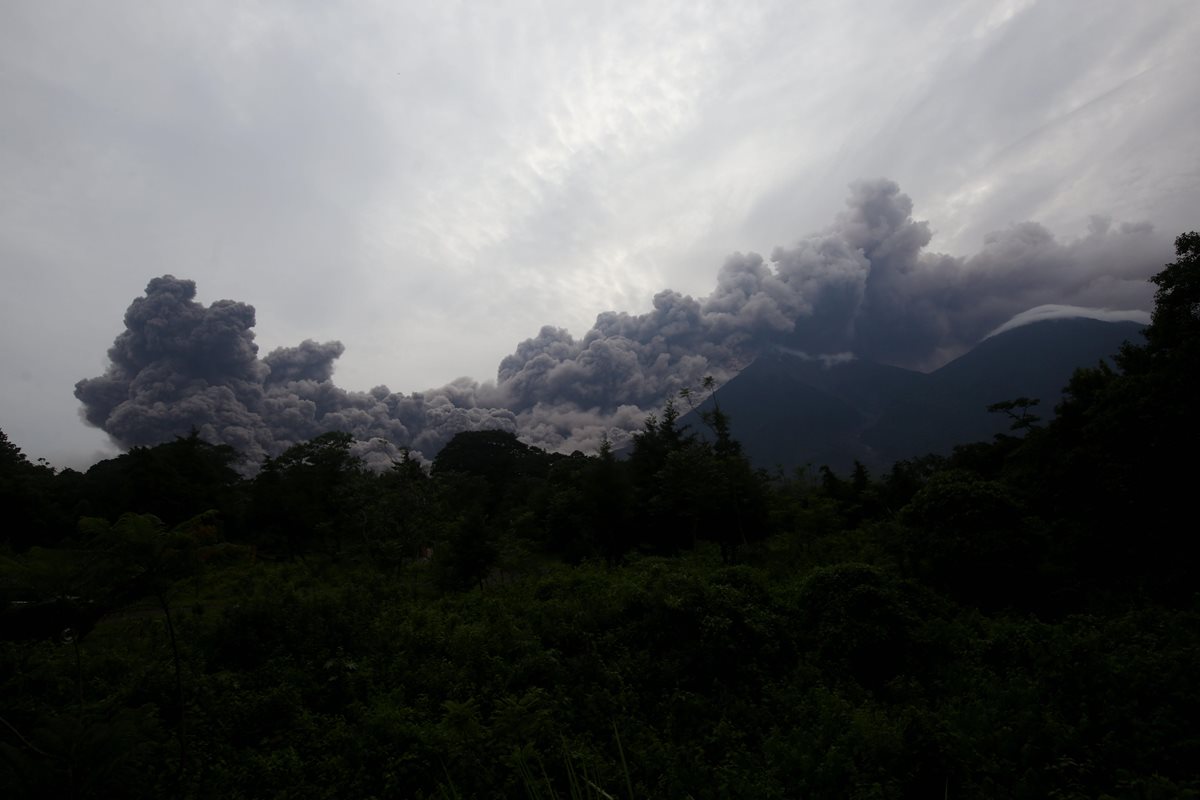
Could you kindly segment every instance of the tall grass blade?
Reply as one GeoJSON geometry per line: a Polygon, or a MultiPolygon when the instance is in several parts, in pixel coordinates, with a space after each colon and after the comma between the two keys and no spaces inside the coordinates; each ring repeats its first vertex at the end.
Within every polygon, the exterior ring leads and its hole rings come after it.
{"type": "Polygon", "coordinates": [[[614,719],[612,725],[621,761],[622,768],[626,783],[628,796],[628,800],[634,800],[634,793],[632,787],[631,778],[617,727],[614,719]]]}

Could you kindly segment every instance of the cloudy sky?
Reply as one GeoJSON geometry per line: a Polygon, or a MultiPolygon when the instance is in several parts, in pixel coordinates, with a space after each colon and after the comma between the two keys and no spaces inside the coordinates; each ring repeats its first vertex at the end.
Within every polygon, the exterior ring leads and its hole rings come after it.
{"type": "Polygon", "coordinates": [[[195,281],[201,304],[228,297],[255,306],[260,352],[310,339],[344,343],[335,380],[348,389],[423,390],[465,376],[494,381],[500,361],[545,324],[584,334],[603,310],[643,313],[663,288],[707,297],[729,253],[770,252],[826,228],[842,213],[853,181],[887,177],[912,199],[912,217],[930,222],[926,250],[969,260],[993,233],[1033,219],[1063,244],[1082,240],[1101,223],[1151,223],[1159,234],[1144,250],[1169,261],[1169,238],[1196,225],[1200,194],[1200,7],[1193,0],[1130,2],[1051,0],[639,2],[237,2],[178,3],[11,0],[0,5],[0,367],[0,426],[30,457],[79,466],[114,448],[105,435],[81,422],[74,384],[103,372],[126,309],[154,277],[168,273],[195,281]]]}

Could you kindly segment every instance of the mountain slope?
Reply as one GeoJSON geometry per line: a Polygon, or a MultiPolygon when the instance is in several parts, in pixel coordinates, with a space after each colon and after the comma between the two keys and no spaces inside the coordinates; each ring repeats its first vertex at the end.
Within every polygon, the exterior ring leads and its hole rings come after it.
{"type": "MultiPolygon", "coordinates": [[[[1007,428],[1007,419],[985,411],[989,404],[1022,396],[1041,399],[1040,416],[1048,418],[1075,368],[1092,365],[1114,354],[1124,340],[1139,341],[1140,324],[1076,318],[1048,320],[1022,326],[984,340],[969,352],[929,374],[857,360],[829,366],[808,358],[781,352],[761,357],[719,389],[717,400],[731,419],[731,430],[755,465],[769,468],[827,464],[844,472],[857,460],[875,469],[885,469],[896,461],[933,452],[946,453],[956,444],[987,439],[1007,428]]],[[[703,434],[705,429],[696,411],[681,420],[703,434]]],[[[699,410],[711,407],[711,398],[699,410]]]]}

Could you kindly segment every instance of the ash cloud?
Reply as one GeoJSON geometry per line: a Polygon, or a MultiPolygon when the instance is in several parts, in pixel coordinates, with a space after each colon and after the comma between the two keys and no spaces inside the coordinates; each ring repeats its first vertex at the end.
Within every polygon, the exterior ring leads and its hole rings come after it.
{"type": "Polygon", "coordinates": [[[548,325],[501,361],[494,384],[461,379],[441,388],[405,395],[380,386],[366,392],[345,391],[331,380],[342,343],[306,341],[259,357],[253,334],[254,308],[224,299],[207,306],[195,301],[195,283],[168,275],[153,279],[125,314],[125,328],[109,350],[110,366],[104,375],[80,381],[75,390],[86,419],[124,446],[154,444],[197,428],[207,440],[232,444],[255,461],[331,429],[351,432],[366,462],[386,466],[402,446],[430,456],[459,431],[493,428],[515,432],[533,444],[555,450],[595,449],[604,437],[618,442],[642,425],[645,415],[683,387],[698,385],[708,374],[726,380],[768,348],[785,348],[833,362],[853,357],[917,368],[937,367],[1028,309],[1049,304],[1095,308],[1149,308],[1153,291],[1146,281],[1170,255],[1170,243],[1147,225],[1117,225],[1095,217],[1086,236],[1062,243],[1038,223],[1024,222],[987,236],[980,252],[964,258],[930,252],[931,226],[912,217],[913,203],[893,181],[875,180],[853,184],[845,209],[826,229],[763,257],[755,252],[731,254],[718,271],[714,291],[699,299],[668,290],[658,293],[647,313],[604,312],[581,338],[548,325]]]}
{"type": "Polygon", "coordinates": [[[302,380],[321,382],[329,381],[332,377],[335,360],[342,355],[345,349],[341,342],[335,341],[319,343],[306,339],[299,346],[290,348],[278,348],[262,359],[270,371],[267,377],[267,382],[275,385],[302,380]]]}
{"type": "Polygon", "coordinates": [[[370,463],[390,463],[400,445],[433,452],[458,431],[485,428],[516,430],[514,415],[504,408],[481,408],[472,400],[478,386],[467,381],[410,397],[393,393],[381,386],[367,392],[349,392],[332,383],[333,363],[344,351],[342,343],[305,341],[296,347],[276,349],[260,360],[254,338],[255,310],[246,304],[223,300],[206,307],[195,300],[195,282],[168,275],[150,280],[145,296],[134,300],[125,316],[125,328],[108,351],[110,365],[104,376],[78,381],[75,391],[88,422],[103,429],[121,446],[152,445],[196,428],[206,440],[233,445],[255,462],[329,430],[350,431],[358,442],[354,449],[370,463]]]}

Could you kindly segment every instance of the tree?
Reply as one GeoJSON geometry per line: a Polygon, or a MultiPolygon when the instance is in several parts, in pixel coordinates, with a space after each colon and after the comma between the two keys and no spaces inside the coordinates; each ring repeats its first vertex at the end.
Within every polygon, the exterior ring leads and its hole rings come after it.
{"type": "Polygon", "coordinates": [[[0,429],[0,474],[6,474],[14,470],[24,468],[29,462],[19,447],[12,443],[4,432],[0,429]]]}
{"type": "Polygon", "coordinates": [[[668,400],[663,410],[661,418],[653,413],[647,415],[642,430],[632,435],[632,448],[629,461],[635,483],[642,491],[651,483],[652,479],[663,467],[669,454],[679,449],[694,438],[678,425],[680,413],[672,400],[668,400]]]}
{"type": "Polygon", "coordinates": [[[1003,413],[1011,419],[1010,430],[1016,431],[1027,430],[1033,427],[1040,421],[1040,417],[1032,413],[1030,409],[1038,405],[1040,400],[1022,396],[1011,400],[994,403],[987,407],[988,413],[1003,413]]]}
{"type": "Polygon", "coordinates": [[[1068,384],[1054,421],[1036,436],[1030,436],[1009,462],[1021,468],[1012,471],[1046,518],[1058,518],[1063,529],[1055,537],[1060,568],[1073,571],[1088,592],[1121,591],[1138,587],[1164,597],[1184,597],[1190,593],[1186,554],[1193,538],[1179,521],[1193,516],[1190,501],[1194,481],[1190,471],[1179,466],[1191,463],[1200,444],[1200,419],[1195,412],[1195,399],[1200,389],[1200,234],[1191,231],[1176,238],[1177,260],[1150,279],[1157,287],[1151,324],[1145,329],[1145,344],[1126,343],[1115,359],[1116,369],[1104,364],[1077,371],[1068,384]]]}
{"type": "Polygon", "coordinates": [[[1193,231],[1179,235],[1175,241],[1177,259],[1150,279],[1158,288],[1155,295],[1155,306],[1151,323],[1145,331],[1147,352],[1156,357],[1181,357],[1194,360],[1200,350],[1200,233],[1193,231]]]}
{"type": "Polygon", "coordinates": [[[813,570],[799,585],[795,600],[797,629],[802,643],[834,682],[850,678],[869,688],[877,689],[890,679],[908,669],[916,654],[915,634],[921,623],[923,593],[888,572],[866,564],[844,563],[813,570]]]}
{"type": "Polygon", "coordinates": [[[499,555],[493,530],[478,510],[474,510],[464,516],[451,526],[447,537],[436,545],[434,556],[434,568],[437,581],[442,588],[460,590],[469,588],[473,585],[483,586],[484,581],[499,555]]]}
{"type": "MultiPolygon", "coordinates": [[[[764,537],[767,531],[768,509],[765,475],[753,469],[743,452],[741,444],[732,435],[729,415],[721,409],[714,378],[709,376],[703,380],[702,387],[707,393],[712,407],[700,411],[700,417],[714,437],[711,447],[711,456],[715,464],[716,481],[711,487],[710,502],[713,507],[707,517],[710,535],[720,544],[723,562],[730,563],[736,561],[739,548],[751,540],[764,537]]],[[[680,394],[691,401],[686,391],[680,394]]]]}
{"type": "Polygon", "coordinates": [[[476,498],[483,503],[485,516],[495,516],[503,506],[521,505],[525,502],[532,485],[544,479],[555,457],[522,442],[513,433],[499,430],[464,431],[454,436],[434,459],[431,473],[435,480],[444,480],[453,475],[471,476],[483,479],[486,488],[482,497],[476,498]]]}
{"type": "Polygon", "coordinates": [[[355,528],[365,470],[361,460],[349,451],[354,438],[347,432],[326,432],[307,442],[292,446],[277,458],[267,459],[255,480],[252,492],[252,516],[259,531],[270,542],[281,542],[290,556],[302,555],[303,548],[315,545],[334,557],[341,553],[347,533],[355,528]]]}
{"type": "Polygon", "coordinates": [[[196,573],[199,568],[198,551],[216,540],[215,512],[208,512],[171,529],[166,528],[156,516],[126,513],[113,524],[99,518],[85,518],[80,521],[80,532],[86,547],[95,557],[90,566],[96,589],[103,593],[101,608],[115,609],[144,597],[152,597],[161,611],[168,635],[175,686],[174,708],[170,709],[174,718],[179,754],[177,778],[182,778],[189,770],[189,748],[186,728],[187,712],[179,638],[170,598],[182,579],[196,573]]]}
{"type": "Polygon", "coordinates": [[[699,411],[693,392],[684,388],[679,396],[696,410],[713,437],[711,441],[698,437],[679,424],[680,412],[673,401],[668,401],[660,418],[650,414],[641,432],[635,435],[630,463],[635,489],[635,516],[641,529],[641,539],[663,553],[693,546],[698,539],[718,542],[725,562],[735,561],[739,547],[766,534],[767,512],[765,476],[754,470],[731,433],[729,419],[717,403],[715,382],[709,376],[702,385],[711,402],[708,408],[699,411]]]}
{"type": "Polygon", "coordinates": [[[628,462],[633,488],[633,537],[660,552],[672,552],[692,543],[696,537],[694,507],[690,499],[696,484],[688,476],[694,472],[684,451],[694,442],[694,436],[678,425],[680,413],[673,400],[668,400],[660,417],[653,413],[648,415],[641,431],[633,435],[633,448],[628,462]]]}
{"type": "Polygon", "coordinates": [[[38,544],[53,544],[67,532],[71,523],[65,511],[56,501],[54,489],[55,475],[53,468],[43,465],[30,463],[22,451],[0,429],[0,504],[5,510],[5,532],[0,540],[19,550],[38,544]]]}
{"type": "Polygon", "coordinates": [[[949,592],[960,600],[990,606],[1019,597],[1013,586],[1029,587],[1035,581],[1039,555],[1036,538],[1029,533],[1025,509],[1009,488],[1000,482],[984,480],[968,472],[952,470],[933,475],[899,514],[904,527],[898,556],[919,579],[931,586],[949,592]]]}
{"type": "Polygon", "coordinates": [[[585,502],[590,510],[595,539],[601,554],[609,565],[616,564],[635,543],[631,541],[629,519],[631,511],[632,492],[628,479],[628,473],[614,455],[610,441],[605,437],[596,458],[590,459],[584,473],[585,502]]]}
{"type": "Polygon", "coordinates": [[[84,489],[85,508],[82,515],[101,517],[112,520],[127,512],[154,515],[169,525],[176,525],[209,509],[220,509],[232,517],[233,498],[241,479],[233,467],[240,457],[232,447],[205,442],[194,428],[189,435],[151,447],[136,447],[115,458],[99,462],[87,471],[84,489]]]}
{"type": "Polygon", "coordinates": [[[431,479],[420,463],[404,449],[400,459],[394,462],[392,469],[372,481],[371,488],[360,511],[363,517],[364,537],[374,556],[386,563],[397,564],[420,556],[422,549],[432,545],[438,516],[441,511],[431,479]]]}

